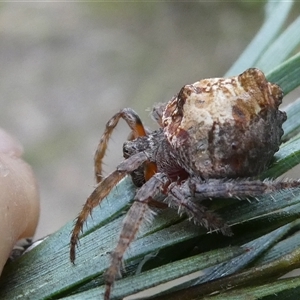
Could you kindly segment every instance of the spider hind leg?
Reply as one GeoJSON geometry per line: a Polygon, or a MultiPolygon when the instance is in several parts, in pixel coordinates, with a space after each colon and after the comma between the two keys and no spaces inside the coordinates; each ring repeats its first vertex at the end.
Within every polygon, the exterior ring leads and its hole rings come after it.
{"type": "Polygon", "coordinates": [[[189,218],[192,222],[193,220],[195,224],[201,225],[209,230],[217,230],[221,231],[224,235],[231,236],[232,232],[230,228],[222,218],[215,213],[207,209],[205,206],[198,202],[192,201],[193,194],[189,187],[184,185],[180,186],[174,183],[169,186],[168,197],[165,198],[164,202],[168,204],[170,207],[177,208],[179,214],[185,213],[189,218]]]}
{"type": "Polygon", "coordinates": [[[245,199],[270,194],[277,191],[299,187],[300,185],[300,180],[289,180],[285,181],[275,180],[256,180],[251,178],[241,179],[211,179],[205,182],[201,182],[195,178],[191,178],[188,184],[198,200],[206,199],[211,198],[230,198],[245,199]]]}
{"type": "Polygon", "coordinates": [[[180,186],[173,183],[169,187],[168,197],[164,201],[169,204],[169,206],[177,207],[180,213],[185,212],[191,220],[211,230],[220,230],[225,235],[232,235],[231,229],[222,218],[213,212],[209,211],[205,206],[201,205],[201,201],[205,199],[224,198],[248,199],[252,197],[256,197],[268,194],[285,189],[295,188],[300,186],[300,181],[298,180],[285,181],[271,180],[266,180],[262,181],[249,178],[245,179],[211,179],[204,181],[196,177],[187,180],[180,186]]]}

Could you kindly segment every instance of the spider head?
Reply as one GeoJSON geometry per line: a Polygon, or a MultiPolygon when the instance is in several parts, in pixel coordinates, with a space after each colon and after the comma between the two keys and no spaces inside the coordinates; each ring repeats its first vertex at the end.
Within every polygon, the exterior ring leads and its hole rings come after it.
{"type": "Polygon", "coordinates": [[[267,167],[275,153],[279,148],[281,137],[283,133],[282,124],[286,119],[286,114],[278,110],[282,100],[283,94],[279,86],[268,82],[262,72],[257,69],[249,69],[238,76],[225,79],[219,78],[205,79],[183,87],[179,93],[169,101],[163,113],[162,120],[165,136],[172,148],[178,152],[182,165],[191,173],[196,173],[205,177],[236,177],[257,175],[267,167]]]}

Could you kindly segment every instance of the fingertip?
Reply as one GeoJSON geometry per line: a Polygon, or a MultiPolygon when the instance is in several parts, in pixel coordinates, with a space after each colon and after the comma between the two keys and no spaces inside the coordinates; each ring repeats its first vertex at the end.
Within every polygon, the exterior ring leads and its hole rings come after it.
{"type": "Polygon", "coordinates": [[[1,214],[0,223],[0,274],[5,263],[14,245],[20,238],[33,237],[39,218],[39,195],[38,186],[32,168],[24,161],[21,158],[23,151],[22,145],[0,128],[0,210],[1,214]]]}
{"type": "Polygon", "coordinates": [[[11,157],[21,157],[23,153],[23,148],[21,144],[15,139],[7,133],[7,132],[0,128],[0,153],[2,153],[6,154],[11,157]]]}
{"type": "Polygon", "coordinates": [[[39,219],[39,195],[36,180],[30,166],[19,158],[14,158],[0,152],[0,165],[5,172],[6,173],[0,172],[0,210],[1,214],[0,223],[0,274],[5,263],[14,245],[20,238],[33,236],[39,219]]]}

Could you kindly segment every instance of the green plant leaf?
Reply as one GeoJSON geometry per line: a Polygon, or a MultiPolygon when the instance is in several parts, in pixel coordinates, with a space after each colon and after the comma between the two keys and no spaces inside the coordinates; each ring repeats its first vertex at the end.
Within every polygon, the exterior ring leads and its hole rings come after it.
{"type": "Polygon", "coordinates": [[[264,23],[259,31],[242,54],[232,66],[226,73],[226,76],[233,76],[242,72],[246,69],[250,67],[254,67],[257,61],[262,55],[266,49],[274,39],[282,28],[282,27],[288,16],[289,12],[293,5],[293,1],[278,1],[272,5],[272,9],[267,11],[266,15],[266,19],[264,23]]]}
{"type": "Polygon", "coordinates": [[[296,99],[293,103],[289,105],[284,109],[287,115],[287,119],[286,122],[284,122],[283,126],[284,134],[281,141],[285,142],[296,136],[300,131],[300,117],[299,119],[300,111],[300,98],[296,99]]]}
{"type": "Polygon", "coordinates": [[[299,52],[284,62],[267,74],[267,77],[269,81],[277,84],[283,89],[284,95],[286,95],[293,90],[299,86],[300,78],[299,80],[300,66],[300,52],[299,52]]]}
{"type": "Polygon", "coordinates": [[[279,37],[275,40],[263,54],[255,64],[256,67],[266,72],[270,71],[281,63],[286,59],[287,59],[300,44],[300,36],[299,32],[300,24],[300,17],[298,17],[279,37]]]}

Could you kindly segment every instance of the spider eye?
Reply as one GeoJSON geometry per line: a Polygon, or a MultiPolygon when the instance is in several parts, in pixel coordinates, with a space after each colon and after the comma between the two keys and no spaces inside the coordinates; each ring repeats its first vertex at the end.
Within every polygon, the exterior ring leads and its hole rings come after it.
{"type": "Polygon", "coordinates": [[[231,145],[232,150],[237,150],[237,143],[235,142],[234,141],[231,145]]]}
{"type": "Polygon", "coordinates": [[[123,145],[123,155],[126,159],[127,158],[130,156],[130,151],[128,146],[128,142],[125,142],[123,145]]]}

